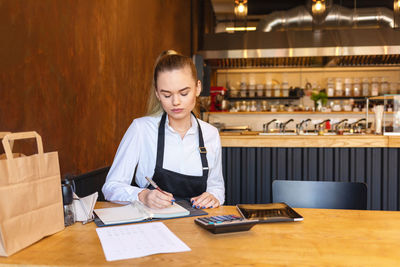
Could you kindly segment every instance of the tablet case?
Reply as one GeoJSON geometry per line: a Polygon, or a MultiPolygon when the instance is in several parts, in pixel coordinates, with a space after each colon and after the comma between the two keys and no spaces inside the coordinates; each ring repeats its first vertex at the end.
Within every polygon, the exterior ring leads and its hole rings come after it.
{"type": "Polygon", "coordinates": [[[200,216],[209,214],[205,211],[200,209],[193,208],[190,203],[186,200],[177,200],[176,203],[177,203],[186,209],[190,212],[190,214],[186,216],[177,217],[169,218],[156,218],[133,222],[128,222],[113,224],[109,224],[105,225],[96,215],[94,220],[95,224],[99,227],[110,226],[121,225],[125,224],[138,223],[153,221],[181,218],[187,217],[200,216]]]}
{"type": "Polygon", "coordinates": [[[277,222],[290,221],[302,221],[303,217],[295,211],[289,206],[285,203],[269,203],[267,204],[240,204],[236,205],[239,212],[244,218],[249,219],[257,219],[261,223],[277,222]]]}

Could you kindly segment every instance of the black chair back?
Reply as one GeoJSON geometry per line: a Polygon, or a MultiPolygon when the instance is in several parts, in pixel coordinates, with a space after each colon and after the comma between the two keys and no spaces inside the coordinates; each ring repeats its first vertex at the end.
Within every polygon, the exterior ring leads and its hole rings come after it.
{"type": "Polygon", "coordinates": [[[337,209],[352,209],[365,210],[367,207],[367,187],[365,183],[353,182],[314,181],[273,180],[272,189],[273,202],[284,202],[290,206],[296,208],[314,208],[337,209]]]}

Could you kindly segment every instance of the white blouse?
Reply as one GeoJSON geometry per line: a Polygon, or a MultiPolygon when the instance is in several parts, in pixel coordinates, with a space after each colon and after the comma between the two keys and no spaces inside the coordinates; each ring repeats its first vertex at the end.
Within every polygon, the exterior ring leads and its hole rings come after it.
{"type": "MultiPolygon", "coordinates": [[[[102,189],[103,194],[107,200],[117,202],[133,201],[138,199],[138,194],[149,184],[144,176],[153,177],[156,162],[158,131],[158,127],[162,115],[155,117],[148,116],[135,119],[130,126],[124,136],[119,146],[112,165],[102,189]],[[139,187],[131,186],[133,175],[137,164],[136,183],[139,187]]],[[[163,168],[172,171],[187,175],[202,176],[203,172],[199,150],[198,129],[198,125],[193,115],[191,117],[191,127],[187,132],[183,139],[169,124],[168,115],[165,127],[165,142],[163,168]]],[[[222,205],[225,199],[225,190],[222,172],[221,145],[218,130],[213,126],[201,120],[198,120],[200,124],[203,135],[204,143],[207,150],[207,157],[209,168],[206,191],[214,195],[222,205]]]]}

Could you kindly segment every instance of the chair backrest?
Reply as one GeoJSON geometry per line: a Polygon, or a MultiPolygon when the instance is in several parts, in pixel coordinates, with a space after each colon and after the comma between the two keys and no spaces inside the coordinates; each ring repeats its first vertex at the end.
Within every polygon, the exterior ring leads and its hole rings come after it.
{"type": "Polygon", "coordinates": [[[284,202],[290,206],[296,208],[314,208],[337,209],[354,209],[365,210],[367,207],[367,187],[365,183],[353,182],[342,182],[320,181],[303,181],[281,180],[274,180],[272,184],[272,192],[273,202],[284,202]]]}

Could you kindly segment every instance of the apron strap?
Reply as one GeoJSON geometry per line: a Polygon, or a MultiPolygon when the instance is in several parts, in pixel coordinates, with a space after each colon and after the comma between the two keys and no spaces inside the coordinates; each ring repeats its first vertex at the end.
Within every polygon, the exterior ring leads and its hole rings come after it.
{"type": "MultiPolygon", "coordinates": [[[[163,163],[164,150],[165,140],[165,127],[166,117],[167,115],[165,111],[161,118],[158,131],[157,155],[156,158],[156,166],[162,169],[163,163]]],[[[208,163],[206,155],[207,153],[206,149],[204,145],[204,141],[202,131],[199,123],[194,113],[192,112],[191,112],[195,118],[198,125],[199,141],[199,149],[202,165],[203,173],[203,177],[208,177],[209,169],[208,163]]]]}
{"type": "Polygon", "coordinates": [[[199,142],[199,147],[200,155],[202,163],[203,171],[203,177],[208,177],[209,169],[207,158],[206,156],[207,152],[206,148],[205,148],[203,136],[199,121],[198,120],[193,112],[191,112],[196,120],[197,124],[198,124],[199,142]]]}

